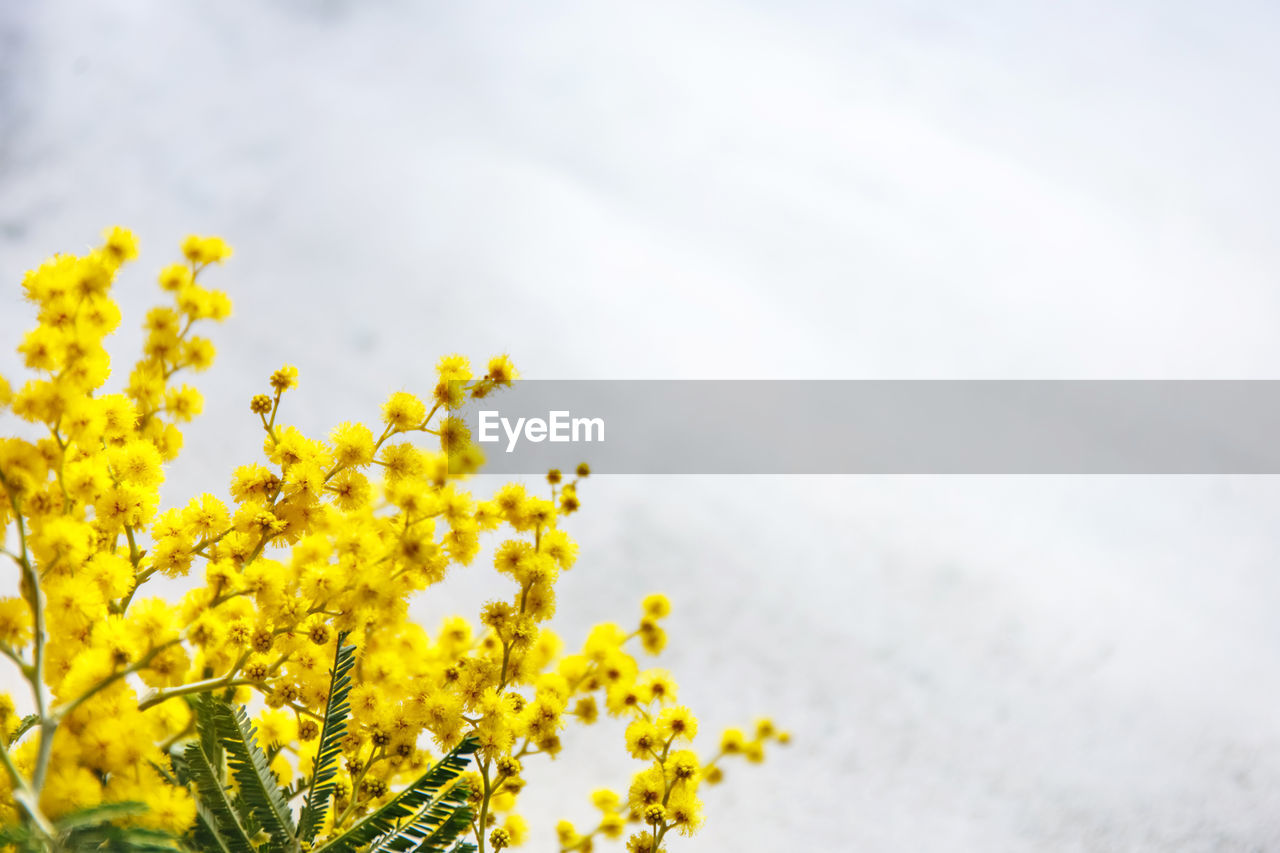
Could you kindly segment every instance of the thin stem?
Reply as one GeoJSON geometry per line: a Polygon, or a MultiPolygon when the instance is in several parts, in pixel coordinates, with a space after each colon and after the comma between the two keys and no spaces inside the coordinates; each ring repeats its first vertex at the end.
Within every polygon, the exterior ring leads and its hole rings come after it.
{"type": "Polygon", "coordinates": [[[79,696],[67,705],[58,709],[54,716],[55,722],[59,722],[90,698],[116,681],[129,675],[142,670],[161,652],[171,646],[181,641],[176,638],[152,648],[149,652],[135,663],[115,672],[98,682],[87,691],[79,696]]]}
{"type": "Polygon", "coordinates": [[[503,654],[501,670],[500,681],[497,692],[501,693],[505,688],[507,680],[507,673],[510,657],[511,644],[503,639],[503,654]]]}
{"type": "Polygon", "coordinates": [[[33,616],[34,632],[33,659],[31,685],[35,697],[37,714],[40,720],[40,739],[32,782],[33,790],[40,791],[48,769],[57,722],[48,716],[49,700],[44,676],[47,635],[45,621],[45,599],[38,573],[32,565],[28,553],[24,520],[18,500],[10,495],[19,534],[22,571],[33,616]]]}
{"type": "Polygon", "coordinates": [[[40,739],[35,770],[32,780],[28,780],[17,770],[4,739],[0,737],[0,758],[10,775],[13,785],[13,797],[39,834],[51,841],[55,834],[54,829],[39,807],[39,794],[48,766],[56,723],[47,717],[48,700],[44,680],[44,648],[46,640],[44,613],[45,602],[37,571],[32,566],[27,545],[25,525],[20,501],[0,473],[0,483],[6,488],[18,531],[20,549],[18,558],[28,603],[32,610],[34,629],[33,664],[21,667],[34,695],[40,727],[40,739]]]}
{"type": "Polygon", "coordinates": [[[221,688],[230,688],[247,685],[253,685],[259,683],[251,679],[238,679],[222,676],[191,683],[173,688],[158,690],[140,702],[138,706],[139,710],[146,710],[168,700],[176,697],[215,690],[221,688]]]}
{"type": "Polygon", "coordinates": [[[0,644],[0,653],[9,658],[18,666],[25,676],[30,676],[31,665],[24,661],[21,657],[18,652],[6,644],[0,644]]]}
{"type": "Polygon", "coordinates": [[[342,814],[334,823],[335,832],[352,814],[358,803],[359,786],[367,773],[385,754],[383,748],[379,747],[375,752],[371,753],[369,760],[364,765],[358,774],[352,779],[351,798],[349,804],[342,814]]]}
{"type": "Polygon", "coordinates": [[[14,762],[4,738],[0,738],[0,758],[11,778],[13,790],[12,794],[14,802],[19,806],[46,841],[51,841],[56,833],[48,818],[44,816],[39,806],[39,797],[32,785],[20,772],[14,762]]]}
{"type": "Polygon", "coordinates": [[[183,729],[172,736],[162,743],[160,748],[163,753],[168,754],[170,749],[178,742],[195,731],[195,726],[194,717],[191,717],[183,729]]]}
{"type": "Polygon", "coordinates": [[[277,413],[278,413],[281,398],[283,391],[277,391],[274,396],[272,409],[269,422],[266,425],[267,432],[273,440],[277,440],[274,428],[277,413]]]}
{"type": "Polygon", "coordinates": [[[486,757],[481,763],[481,773],[483,784],[483,795],[480,812],[478,818],[478,827],[477,831],[478,853],[485,853],[485,830],[487,826],[488,812],[492,790],[489,775],[490,760],[486,757]]]}

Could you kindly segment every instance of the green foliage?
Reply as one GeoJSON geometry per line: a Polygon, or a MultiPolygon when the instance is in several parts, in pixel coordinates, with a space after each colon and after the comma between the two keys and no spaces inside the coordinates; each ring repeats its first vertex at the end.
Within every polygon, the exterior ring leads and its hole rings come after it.
{"type": "MultiPolygon", "coordinates": [[[[385,836],[369,847],[369,853],[379,853],[383,851],[404,851],[413,850],[422,853],[443,853],[451,840],[459,839],[470,830],[471,812],[465,808],[466,792],[455,787],[452,791],[428,804],[415,815],[415,819],[407,822],[400,832],[385,836]]],[[[461,840],[449,853],[462,853],[474,850],[474,845],[461,840]]]]}
{"type": "Polygon", "coordinates": [[[10,745],[17,743],[25,733],[39,723],[39,716],[35,714],[29,714],[23,718],[8,739],[10,745]]]}
{"type": "Polygon", "coordinates": [[[214,700],[211,705],[213,721],[219,742],[225,751],[227,765],[239,788],[241,808],[246,807],[271,840],[273,848],[290,851],[300,849],[292,815],[267,758],[257,742],[255,728],[251,725],[243,707],[232,705],[224,701],[214,700]]]}
{"type": "Polygon", "coordinates": [[[331,684],[313,772],[299,822],[298,838],[306,843],[313,840],[323,820],[335,787],[333,780],[336,775],[342,740],[347,730],[346,722],[350,709],[347,699],[351,688],[350,674],[355,662],[355,646],[345,644],[346,634],[342,633],[337,638],[334,667],[331,671],[331,684]]]}
{"type": "Polygon", "coordinates": [[[478,744],[469,736],[422,775],[384,805],[358,821],[340,836],[317,848],[318,853],[351,853],[367,844],[371,850],[416,850],[425,853],[444,853],[448,844],[469,827],[471,818],[466,802],[467,790],[455,780],[468,765],[478,744]]]}
{"type": "Polygon", "coordinates": [[[228,853],[252,853],[253,847],[249,834],[241,822],[234,804],[223,783],[219,769],[212,763],[200,741],[193,741],[187,745],[184,754],[186,761],[186,774],[195,786],[197,795],[198,815],[202,830],[218,842],[216,849],[224,850],[228,853]]]}
{"type": "Polygon", "coordinates": [[[82,851],[118,851],[122,853],[171,853],[180,849],[178,840],[166,833],[146,828],[116,826],[113,821],[134,816],[146,811],[144,804],[133,802],[102,803],[64,816],[54,823],[55,833],[53,839],[46,839],[32,832],[29,826],[15,825],[0,828],[0,845],[10,845],[19,853],[42,853],[50,849],[75,853],[82,851]]]}
{"type": "MultiPolygon", "coordinates": [[[[334,794],[342,743],[350,713],[348,700],[356,647],[344,644],[345,634],[339,638],[314,770],[310,779],[283,792],[243,708],[208,693],[192,700],[198,735],[173,759],[177,780],[191,787],[197,803],[197,824],[185,841],[192,850],[222,853],[295,853],[313,848],[326,853],[353,853],[358,850],[428,853],[472,853],[474,846],[460,839],[470,830],[473,816],[467,804],[467,790],[457,779],[469,764],[478,744],[468,737],[402,791],[333,838],[313,846],[334,794]],[[297,826],[287,800],[306,791],[297,826]]],[[[107,846],[103,849],[143,849],[107,846]]]]}

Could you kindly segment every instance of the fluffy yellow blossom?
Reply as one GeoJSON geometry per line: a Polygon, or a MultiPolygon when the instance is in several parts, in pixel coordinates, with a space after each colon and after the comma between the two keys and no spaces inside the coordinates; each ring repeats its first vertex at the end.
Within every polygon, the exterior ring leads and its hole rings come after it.
{"type": "Polygon", "coordinates": [[[16,597],[0,598],[0,642],[11,647],[19,647],[24,645],[31,639],[32,619],[29,606],[26,601],[16,597]]]}
{"type": "Polygon", "coordinates": [[[182,242],[182,253],[194,264],[200,264],[219,263],[231,256],[232,250],[220,237],[191,235],[182,242]]]}
{"type": "Polygon", "coordinates": [[[292,365],[285,365],[272,374],[269,381],[271,388],[278,394],[279,394],[297,387],[298,381],[298,369],[292,365]]]}
{"type": "Polygon", "coordinates": [[[138,254],[138,248],[137,239],[130,230],[115,225],[104,233],[104,254],[108,256],[117,264],[135,259],[138,254]]]}
{"type": "Polygon", "coordinates": [[[407,392],[396,392],[389,397],[382,410],[383,422],[397,431],[405,431],[414,429],[421,425],[425,419],[427,413],[425,404],[416,396],[407,392]]]}
{"type": "Polygon", "coordinates": [[[137,240],[116,227],[87,255],[58,255],[25,275],[21,286],[38,322],[16,345],[29,378],[0,381],[0,401],[38,437],[0,437],[0,522],[20,577],[12,594],[0,598],[0,649],[31,688],[35,724],[22,729],[14,700],[0,694],[0,827],[18,823],[41,839],[53,821],[103,803],[139,803],[144,811],[110,817],[117,825],[155,829],[194,846],[212,830],[197,821],[200,782],[188,761],[209,739],[199,720],[214,699],[245,708],[262,771],[295,794],[324,760],[322,726],[334,695],[339,643],[352,644],[348,720],[337,739],[339,762],[316,838],[333,839],[423,775],[439,754],[469,742],[476,750],[466,774],[469,831],[481,853],[522,845],[532,835],[518,808],[528,763],[568,750],[567,727],[621,717],[622,746],[643,765],[622,796],[604,788],[591,796],[601,820],[581,833],[565,821],[555,827],[563,850],[589,851],[599,839],[620,839],[628,821],[646,821],[627,849],[659,850],[667,833],[691,834],[703,821],[697,786],[719,779],[725,755],[762,759],[766,742],[788,740],[770,721],[757,722],[754,739],[727,731],[715,756],[703,762],[691,749],[698,720],[677,701],[676,680],[664,670],[640,670],[635,654],[662,652],[670,604],[663,595],[648,596],[636,631],[603,621],[571,655],[551,627],[561,575],[574,567],[579,552],[565,520],[580,507],[579,484],[591,471],[580,463],[572,480],[554,470],[537,491],[511,482],[490,495],[472,495],[465,482],[484,459],[453,409],[511,384],[519,376],[508,355],[493,356],[479,377],[463,355],[447,355],[437,363],[434,388],[391,393],[376,428],[351,420],[318,438],[288,423],[282,395],[299,384],[291,364],[272,372],[250,401],[251,427],[263,429],[262,457],[234,469],[227,486],[161,507],[166,467],[183,449],[183,427],[204,409],[200,391],[181,380],[212,365],[216,347],[194,331],[231,315],[231,299],[205,280],[232,251],[220,237],[190,236],[181,245],[185,261],[164,266],[157,279],[164,303],[145,314],[141,354],[107,390],[112,365],[103,341],[122,319],[110,292],[119,268],[137,255],[137,240]],[[453,614],[431,634],[411,620],[409,602],[492,545],[496,589],[472,620],[453,614]]]}
{"type": "Polygon", "coordinates": [[[642,603],[644,611],[646,615],[655,619],[661,619],[669,615],[671,607],[669,599],[665,595],[659,594],[653,594],[646,597],[642,603]]]}
{"type": "Polygon", "coordinates": [[[697,731],[697,721],[688,708],[682,706],[665,708],[661,711],[657,719],[657,728],[665,740],[679,740],[692,741],[697,731]]]}

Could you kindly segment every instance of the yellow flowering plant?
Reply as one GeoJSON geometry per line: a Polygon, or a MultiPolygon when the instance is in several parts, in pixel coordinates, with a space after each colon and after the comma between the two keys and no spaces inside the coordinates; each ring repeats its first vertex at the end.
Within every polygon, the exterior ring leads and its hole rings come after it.
{"type": "Polygon", "coordinates": [[[582,832],[563,820],[556,828],[561,851],[590,851],[598,839],[627,839],[629,853],[656,853],[672,833],[691,835],[703,821],[698,786],[718,782],[726,755],[760,761],[766,742],[788,740],[766,719],[748,735],[729,729],[709,760],[690,750],[698,725],[667,671],[641,667],[636,655],[661,653],[670,604],[661,594],[647,597],[634,628],[597,624],[577,653],[566,654],[548,623],[555,611],[557,578],[574,566],[578,548],[561,525],[577,508],[586,464],[569,477],[551,470],[543,497],[514,482],[479,501],[461,486],[484,462],[456,411],[466,400],[494,393],[518,378],[507,356],[495,356],[478,375],[461,355],[441,358],[431,394],[392,393],[377,425],[343,422],[322,440],[282,423],[282,399],[299,382],[296,368],[279,368],[249,406],[264,433],[264,459],[235,469],[227,502],[209,493],[162,511],[158,490],[183,444],[181,425],[201,413],[202,396],[178,377],[210,368],[216,350],[196,329],[230,316],[231,300],[203,282],[232,252],[220,238],[191,236],[181,245],[185,261],[163,268],[158,280],[169,301],[146,314],[144,350],[120,392],[105,393],[111,362],[103,344],[122,319],[110,292],[119,268],[138,254],[132,233],[115,227],[101,246],[81,256],[57,255],[25,275],[21,285],[39,320],[17,348],[33,377],[17,388],[0,376],[0,407],[30,426],[31,435],[0,438],[0,527],[18,594],[0,598],[0,650],[31,695],[0,695],[0,848],[19,850],[499,850],[525,842],[530,830],[517,811],[526,760],[561,754],[564,727],[620,717],[626,750],[644,764],[625,794],[596,790],[597,825],[582,832]],[[492,562],[507,591],[483,606],[476,621],[453,615],[432,635],[408,617],[409,600],[478,556],[483,535],[496,535],[492,562]],[[155,576],[190,580],[181,598],[145,593],[155,576]]]}

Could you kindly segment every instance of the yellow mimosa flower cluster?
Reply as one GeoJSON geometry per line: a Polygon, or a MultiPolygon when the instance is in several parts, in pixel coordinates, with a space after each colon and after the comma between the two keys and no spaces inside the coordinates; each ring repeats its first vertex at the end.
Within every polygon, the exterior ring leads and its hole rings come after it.
{"type": "Polygon", "coordinates": [[[441,358],[430,394],[392,393],[375,424],[342,422],[323,438],[282,422],[282,398],[299,384],[297,369],[282,366],[248,405],[263,431],[263,458],[235,469],[226,500],[209,493],[162,512],[158,489],[184,442],[180,426],[201,412],[202,396],[178,377],[211,366],[215,346],[194,331],[231,315],[230,299],[203,281],[232,251],[219,237],[188,237],[181,246],[185,260],[162,269],[158,282],[170,301],[146,314],[144,350],[119,393],[103,391],[111,372],[104,340],[122,320],[110,291],[119,268],[138,254],[133,234],[114,227],[101,246],[81,256],[57,255],[26,275],[22,284],[39,322],[17,347],[34,378],[16,387],[0,376],[0,404],[40,434],[0,439],[0,518],[5,555],[21,575],[16,595],[0,598],[0,651],[30,685],[32,715],[22,717],[12,696],[0,693],[0,827],[20,825],[53,848],[65,817],[105,803],[140,803],[146,808],[116,821],[165,831],[180,845],[199,847],[197,801],[177,770],[182,745],[198,737],[192,699],[206,693],[252,708],[259,741],[288,800],[301,795],[314,768],[339,638],[357,648],[340,767],[317,842],[334,837],[389,801],[435,759],[471,737],[478,745],[466,782],[474,841],[481,852],[522,844],[530,830],[516,810],[525,760],[560,754],[565,726],[611,716],[625,720],[625,749],[647,763],[623,798],[605,790],[592,797],[603,818],[588,834],[558,826],[563,850],[590,850],[594,837],[619,838],[629,822],[638,828],[627,849],[655,852],[669,831],[690,835],[703,821],[697,786],[719,780],[718,759],[736,752],[757,760],[766,739],[785,739],[765,723],[752,741],[728,731],[714,760],[702,762],[689,748],[698,726],[667,671],[641,667],[630,647],[654,656],[665,647],[666,597],[650,596],[633,631],[608,623],[595,626],[578,653],[568,654],[547,623],[555,613],[557,579],[574,566],[579,550],[560,523],[580,507],[578,488],[590,469],[549,473],[545,498],[514,482],[479,501],[461,485],[484,461],[454,409],[518,379],[510,359],[497,355],[479,374],[462,355],[441,358]],[[507,588],[472,621],[456,615],[431,634],[408,617],[409,599],[478,556],[484,535],[495,535],[493,564],[507,588]],[[157,574],[191,581],[181,598],[145,595],[143,587],[157,574]]]}

